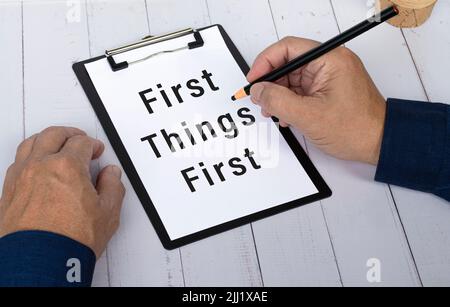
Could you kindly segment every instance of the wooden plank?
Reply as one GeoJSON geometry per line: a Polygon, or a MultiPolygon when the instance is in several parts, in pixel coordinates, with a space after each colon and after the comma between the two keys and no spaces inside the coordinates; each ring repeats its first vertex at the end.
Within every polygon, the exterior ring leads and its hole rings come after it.
{"type": "Polygon", "coordinates": [[[438,102],[449,103],[450,89],[446,80],[445,76],[447,76],[450,65],[450,59],[447,54],[450,48],[450,39],[448,35],[448,31],[450,24],[450,19],[448,14],[450,11],[450,2],[446,1],[438,1],[431,17],[425,24],[418,28],[403,30],[422,79],[427,93],[430,97],[431,101],[438,102]]]}
{"type": "MultiPolygon", "coordinates": [[[[24,1],[23,6],[24,60],[25,125],[26,137],[52,125],[76,126],[82,129],[91,135],[96,135],[96,124],[95,117],[81,90],[71,67],[72,63],[89,57],[88,35],[84,2],[78,1],[67,2],[55,1],[24,1]]],[[[93,284],[100,286],[109,285],[106,258],[104,254],[98,261],[93,284]]]]}
{"type": "Polygon", "coordinates": [[[21,4],[17,2],[12,3],[0,3],[0,46],[6,46],[6,48],[2,48],[2,55],[0,58],[0,67],[2,67],[2,72],[0,75],[0,92],[3,96],[0,100],[0,136],[2,149],[0,152],[0,186],[3,186],[3,182],[8,166],[13,163],[17,145],[23,140],[23,84],[22,75],[23,71],[22,66],[22,21],[21,4]]]}
{"type": "MultiPolygon", "coordinates": [[[[395,198],[418,268],[424,286],[450,286],[450,208],[449,203],[432,195],[399,188],[392,188],[395,198]]],[[[450,68],[450,59],[448,55],[450,51],[450,39],[448,35],[450,10],[450,1],[438,1],[432,16],[429,21],[417,29],[405,29],[404,33],[416,64],[427,94],[432,102],[438,102],[449,103],[450,91],[446,77],[450,68]]],[[[425,100],[424,95],[417,95],[416,99],[425,100]]],[[[420,88],[420,84],[414,85],[420,88]]]]}
{"type": "Polygon", "coordinates": [[[181,1],[171,0],[147,0],[148,14],[151,32],[156,35],[174,31],[186,28],[198,28],[206,26],[210,24],[209,14],[207,9],[206,2],[201,0],[185,0],[181,1]]]}
{"type": "MultiPolygon", "coordinates": [[[[261,278],[250,225],[227,232],[181,248],[181,253],[185,282],[186,286],[256,286],[261,285],[261,278]]],[[[149,0],[148,5],[149,18],[151,33],[156,34],[163,33],[191,26],[196,27],[206,26],[210,24],[206,2],[202,0],[177,1],[173,0],[149,0]]]]}
{"type": "MultiPolygon", "coordinates": [[[[368,269],[365,265],[370,258],[380,259],[381,264],[381,282],[375,285],[413,286],[421,284],[392,198],[388,186],[373,182],[375,167],[355,163],[338,161],[311,148],[311,155],[334,192],[333,197],[323,202],[324,208],[344,285],[369,285],[366,276],[368,269]]],[[[420,90],[415,91],[414,86],[418,80],[399,31],[387,25],[383,25],[348,44],[362,59],[375,82],[384,94],[394,94],[409,89],[414,94],[420,95],[420,90]],[[379,65],[381,59],[383,59],[383,65],[379,65]]],[[[369,9],[365,2],[349,0],[344,2],[340,1],[332,1],[339,26],[343,30],[366,18],[369,9]]],[[[321,25],[310,25],[310,28],[317,29],[321,25]]]]}
{"type": "MultiPolygon", "coordinates": [[[[179,250],[168,251],[163,248],[128,179],[124,178],[127,193],[124,203],[120,229],[109,245],[108,250],[109,277],[112,286],[183,286],[183,280],[179,250]]],[[[91,56],[101,55],[107,49],[135,41],[149,34],[145,1],[140,0],[120,1],[107,1],[89,0],[87,9],[89,24],[90,44],[91,56]]],[[[100,168],[110,164],[119,164],[118,160],[101,127],[98,125],[98,138],[102,140],[107,144],[105,153],[100,160],[100,168]]]]}
{"type": "MultiPolygon", "coordinates": [[[[266,286],[327,285],[340,285],[340,280],[320,203],[317,203],[281,214],[252,224],[265,287],[266,286]]],[[[252,63],[257,54],[270,44],[277,41],[278,37],[273,23],[270,7],[267,2],[258,0],[244,1],[230,0],[226,1],[208,1],[212,22],[222,24],[234,41],[248,63],[252,63]]],[[[286,8],[297,7],[298,2],[284,1],[284,5],[279,1],[275,1],[271,4],[286,8]]],[[[299,141],[303,143],[302,137],[298,135],[299,141]]]]}

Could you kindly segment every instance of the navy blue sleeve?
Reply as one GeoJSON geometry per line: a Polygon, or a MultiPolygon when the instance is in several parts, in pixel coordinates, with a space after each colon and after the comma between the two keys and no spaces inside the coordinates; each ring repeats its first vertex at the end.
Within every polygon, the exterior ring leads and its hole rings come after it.
{"type": "Polygon", "coordinates": [[[6,236],[0,239],[0,287],[87,287],[91,285],[96,259],[94,252],[89,248],[78,242],[63,236],[52,233],[39,231],[24,231],[14,233],[6,236]]]}
{"type": "Polygon", "coordinates": [[[385,128],[379,162],[376,173],[375,180],[425,192],[432,193],[450,202],[450,106],[443,104],[392,99],[388,99],[385,128]]]}

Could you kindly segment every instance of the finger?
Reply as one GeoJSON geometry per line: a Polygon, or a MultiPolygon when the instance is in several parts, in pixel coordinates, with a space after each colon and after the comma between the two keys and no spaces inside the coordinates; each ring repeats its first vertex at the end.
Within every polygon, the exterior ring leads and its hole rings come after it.
{"type": "Polygon", "coordinates": [[[72,137],[67,140],[60,152],[63,154],[68,154],[79,158],[88,169],[90,164],[91,160],[98,158],[103,153],[104,149],[104,144],[100,141],[92,138],[88,136],[77,135],[72,137]]]}
{"type": "Polygon", "coordinates": [[[15,158],[15,163],[20,163],[24,161],[29,157],[31,153],[36,139],[38,135],[39,134],[35,134],[30,137],[26,139],[18,146],[15,158]]]}
{"type": "Polygon", "coordinates": [[[121,180],[121,170],[119,167],[111,165],[103,169],[99,174],[97,178],[97,183],[96,188],[98,193],[101,200],[101,204],[112,210],[117,210],[116,213],[119,214],[121,209],[123,200],[125,193],[125,188],[121,180]]]}
{"type": "Polygon", "coordinates": [[[283,121],[280,121],[280,126],[284,128],[290,127],[289,126],[289,124],[283,121]]]}
{"type": "Polygon", "coordinates": [[[86,135],[86,133],[80,129],[67,127],[51,127],[42,131],[37,137],[33,146],[30,156],[37,158],[41,158],[47,155],[55,154],[60,151],[62,147],[68,139],[74,136],[79,135],[86,135]]]}
{"type": "Polygon", "coordinates": [[[251,82],[274,69],[283,65],[287,62],[319,45],[319,42],[307,39],[290,37],[287,37],[270,46],[258,55],[250,71],[247,76],[248,81],[251,82]]]}
{"type": "Polygon", "coordinates": [[[266,111],[267,110],[261,109],[261,112],[262,116],[267,117],[265,118],[270,118],[271,116],[271,114],[266,111]]]}
{"type": "MultiPolygon", "coordinates": [[[[261,113],[264,117],[269,118],[273,117],[272,116],[272,114],[271,114],[265,110],[263,109],[261,109],[261,113]]],[[[284,128],[289,127],[289,124],[283,121],[279,121],[279,125],[284,128]]]]}
{"type": "Polygon", "coordinates": [[[251,95],[258,103],[264,111],[278,118],[283,122],[291,125],[296,122],[299,117],[306,112],[309,105],[308,101],[308,97],[306,97],[299,95],[287,88],[273,83],[263,82],[254,85],[251,89],[251,95]]]}

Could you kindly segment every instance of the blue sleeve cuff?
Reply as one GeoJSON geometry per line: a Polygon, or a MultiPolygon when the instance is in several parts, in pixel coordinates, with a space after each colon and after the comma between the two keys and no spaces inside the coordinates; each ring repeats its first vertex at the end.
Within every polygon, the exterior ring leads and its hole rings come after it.
{"type": "Polygon", "coordinates": [[[385,128],[379,162],[375,178],[378,181],[426,192],[433,193],[450,201],[450,107],[444,104],[410,101],[395,99],[388,99],[385,128]]]}
{"type": "Polygon", "coordinates": [[[89,248],[78,242],[66,237],[52,233],[40,231],[23,231],[8,235],[0,239],[0,287],[87,287],[91,285],[96,259],[94,252],[89,248]]]}

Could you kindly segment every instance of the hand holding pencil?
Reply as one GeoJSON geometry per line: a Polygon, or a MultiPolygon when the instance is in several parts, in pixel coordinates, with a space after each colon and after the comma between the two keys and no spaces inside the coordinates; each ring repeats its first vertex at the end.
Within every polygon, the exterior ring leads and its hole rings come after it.
{"type": "Polygon", "coordinates": [[[274,116],[278,118],[282,127],[292,126],[298,129],[321,150],[338,158],[359,161],[376,165],[379,159],[387,103],[374,84],[359,58],[347,48],[339,46],[345,43],[397,15],[398,11],[396,7],[390,7],[376,16],[366,20],[322,44],[311,40],[289,37],[269,47],[258,56],[247,77],[249,83],[231,97],[235,101],[250,95],[253,102],[261,106],[262,114],[267,117],[274,116]]]}
{"type": "MultiPolygon", "coordinates": [[[[255,84],[251,89],[251,100],[261,107],[263,115],[267,117],[274,116],[280,119],[280,123],[284,126],[293,126],[301,132],[317,147],[327,153],[341,159],[354,160],[373,164],[377,164],[379,156],[383,131],[386,109],[385,100],[378,90],[358,57],[347,48],[340,47],[299,69],[292,72],[274,83],[264,82],[255,84]]],[[[288,37],[269,47],[260,54],[255,61],[247,77],[250,82],[282,65],[296,56],[320,44],[306,39],[288,37]]]]}

